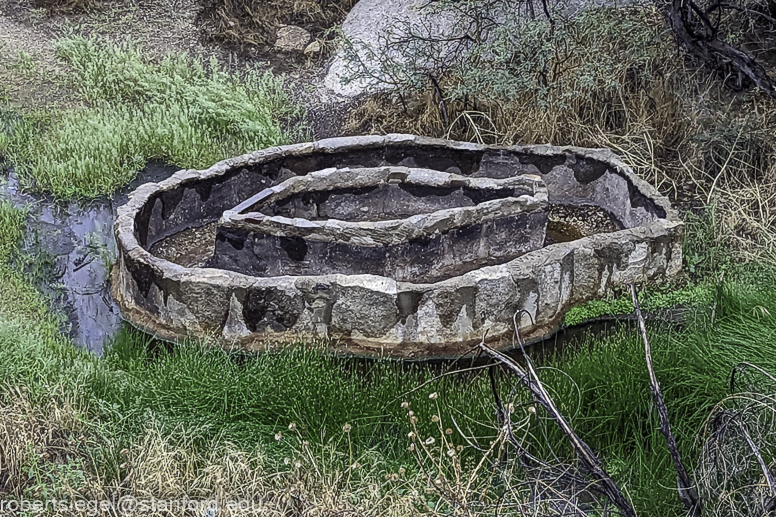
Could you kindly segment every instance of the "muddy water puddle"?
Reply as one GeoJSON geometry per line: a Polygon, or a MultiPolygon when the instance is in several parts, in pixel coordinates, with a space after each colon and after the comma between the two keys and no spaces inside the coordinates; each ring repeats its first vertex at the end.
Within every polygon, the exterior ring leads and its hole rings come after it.
{"type": "Polygon", "coordinates": [[[116,256],[116,247],[113,232],[115,209],[126,202],[128,193],[142,183],[162,180],[178,169],[159,163],[150,163],[131,184],[111,198],[104,198],[86,202],[61,202],[45,197],[24,192],[13,169],[0,179],[0,197],[27,211],[26,229],[17,266],[23,269],[30,280],[51,300],[53,311],[63,317],[62,329],[77,344],[98,355],[102,354],[104,344],[119,331],[122,320],[120,313],[110,293],[108,284],[109,270],[116,256]]]}

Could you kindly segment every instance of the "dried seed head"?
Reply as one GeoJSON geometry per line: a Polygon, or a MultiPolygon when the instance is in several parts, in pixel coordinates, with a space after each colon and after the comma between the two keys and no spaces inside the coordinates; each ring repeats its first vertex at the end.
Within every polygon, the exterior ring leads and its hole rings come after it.
{"type": "Polygon", "coordinates": [[[433,415],[432,418],[432,422],[436,423],[437,422],[440,420],[438,415],[433,415]]]}
{"type": "Polygon", "coordinates": [[[343,426],[343,430],[345,433],[349,433],[350,432],[352,428],[350,424],[348,423],[347,423],[343,426]]]}
{"type": "Polygon", "coordinates": [[[401,407],[404,409],[408,409],[409,407],[409,402],[405,401],[404,400],[401,404],[401,407]]]}
{"type": "Polygon", "coordinates": [[[435,439],[433,437],[429,437],[424,443],[427,445],[431,445],[435,443],[435,439]]]}
{"type": "Polygon", "coordinates": [[[276,433],[274,437],[276,441],[279,441],[283,439],[283,437],[281,433],[279,432],[277,433],[276,433]]]}
{"type": "Polygon", "coordinates": [[[288,427],[289,430],[291,431],[295,431],[297,429],[297,425],[293,422],[291,422],[288,427]]]}
{"type": "Polygon", "coordinates": [[[429,397],[431,400],[437,400],[438,398],[438,393],[436,392],[434,392],[430,394],[429,397]]]}

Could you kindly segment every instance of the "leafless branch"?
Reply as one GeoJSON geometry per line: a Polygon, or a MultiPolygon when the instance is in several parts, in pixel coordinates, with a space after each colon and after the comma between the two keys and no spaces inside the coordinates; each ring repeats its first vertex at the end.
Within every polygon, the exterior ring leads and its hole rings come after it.
{"type": "Polygon", "coordinates": [[[670,425],[667,408],[664,401],[661,389],[654,370],[650,345],[648,340],[645,323],[639,304],[635,286],[630,284],[631,295],[644,347],[647,367],[650,380],[650,388],[658,413],[661,431],[664,436],[676,471],[678,475],[679,497],[692,515],[698,515],[701,509],[701,504],[694,486],[689,477],[681,458],[675,438],[670,425]]]}
{"type": "Polygon", "coordinates": [[[636,513],[614,480],[604,471],[597,457],[590,448],[574,431],[555,405],[553,400],[539,379],[528,357],[526,370],[510,358],[503,354],[487,346],[483,341],[478,345],[484,353],[508,368],[529,391],[538,404],[542,406],[566,436],[586,467],[600,484],[600,488],[620,511],[627,517],[635,517],[636,513]]]}

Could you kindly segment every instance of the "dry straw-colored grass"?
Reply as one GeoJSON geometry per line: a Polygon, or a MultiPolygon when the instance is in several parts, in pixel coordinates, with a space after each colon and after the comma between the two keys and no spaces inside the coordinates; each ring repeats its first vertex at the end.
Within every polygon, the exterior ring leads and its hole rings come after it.
{"type": "Polygon", "coordinates": [[[454,92],[462,85],[455,75],[440,80],[447,117],[446,122],[438,92],[430,82],[426,90],[419,93],[405,92],[402,98],[390,93],[371,96],[352,112],[346,129],[350,132],[406,132],[493,144],[551,144],[612,148],[639,174],[677,202],[680,208],[697,210],[708,206],[715,210],[721,225],[717,233],[745,258],[776,262],[776,102],[758,91],[730,92],[716,73],[700,67],[677,51],[671,36],[657,12],[630,12],[623,20],[651,25],[660,37],[648,62],[640,62],[636,70],[627,62],[628,42],[618,37],[598,46],[602,63],[614,63],[603,87],[586,82],[590,77],[575,75],[578,66],[595,57],[583,49],[564,62],[566,71],[555,79],[562,87],[557,93],[527,89],[508,99],[458,98],[445,92],[454,92]],[[561,90],[579,93],[564,98],[561,90]]]}
{"type": "Polygon", "coordinates": [[[274,43],[278,26],[284,24],[300,25],[316,33],[321,32],[342,20],[356,2],[355,0],[202,0],[202,9],[197,17],[202,26],[207,40],[242,49],[253,47],[263,47],[274,43]]]}
{"type": "Polygon", "coordinates": [[[43,465],[62,464],[80,458],[77,447],[84,438],[77,413],[72,404],[48,402],[41,405],[32,403],[26,389],[5,388],[0,396],[0,495],[10,495],[18,497],[28,490],[35,490],[35,485],[40,480],[35,477],[46,470],[43,465]]]}
{"type": "Polygon", "coordinates": [[[205,506],[218,502],[218,516],[361,515],[409,516],[418,514],[419,495],[406,487],[423,481],[386,475],[381,455],[370,454],[357,458],[345,457],[341,441],[315,453],[300,436],[290,448],[289,457],[279,461],[268,458],[261,450],[245,451],[230,443],[219,441],[204,449],[187,438],[173,438],[158,425],[151,424],[143,435],[127,448],[117,452],[113,442],[88,431],[80,414],[72,404],[52,402],[58,397],[50,397],[41,404],[33,403],[26,389],[4,389],[0,399],[0,498],[83,501],[117,501],[127,497],[148,505],[153,501],[175,501],[147,514],[171,517],[190,515],[192,507],[179,502],[189,500],[205,506]],[[119,476],[105,474],[105,458],[113,455],[120,457],[119,476]]]}
{"type": "MultiPolygon", "coordinates": [[[[164,436],[158,428],[150,427],[143,438],[130,449],[124,450],[123,479],[106,488],[106,492],[143,500],[157,499],[178,500],[185,498],[202,501],[221,501],[219,515],[371,515],[404,516],[417,514],[418,500],[408,491],[396,490],[397,485],[407,484],[407,479],[390,484],[381,470],[381,457],[352,458],[342,466],[341,454],[335,446],[314,453],[306,442],[298,440],[289,456],[278,462],[271,460],[260,451],[244,451],[229,443],[217,443],[204,455],[187,438],[174,440],[164,436]],[[226,503],[230,501],[244,503],[231,509],[226,503]]],[[[170,516],[185,515],[183,511],[171,511],[170,516]]]]}

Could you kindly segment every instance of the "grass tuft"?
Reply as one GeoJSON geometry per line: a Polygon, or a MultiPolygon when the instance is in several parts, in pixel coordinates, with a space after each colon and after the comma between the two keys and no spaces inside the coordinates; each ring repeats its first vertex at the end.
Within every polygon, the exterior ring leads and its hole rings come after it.
{"type": "Polygon", "coordinates": [[[26,183],[61,198],[90,198],[110,194],[130,181],[149,160],[161,160],[183,168],[205,168],[222,159],[285,142],[292,136],[281,127],[281,120],[297,115],[298,111],[285,96],[282,81],[268,73],[252,69],[240,75],[223,71],[215,60],[205,63],[185,55],[168,56],[158,62],[151,62],[140,49],[130,44],[113,44],[81,37],[71,37],[58,42],[58,56],[72,67],[71,84],[91,106],[53,115],[29,115],[6,146],[6,154],[26,183]]]}

